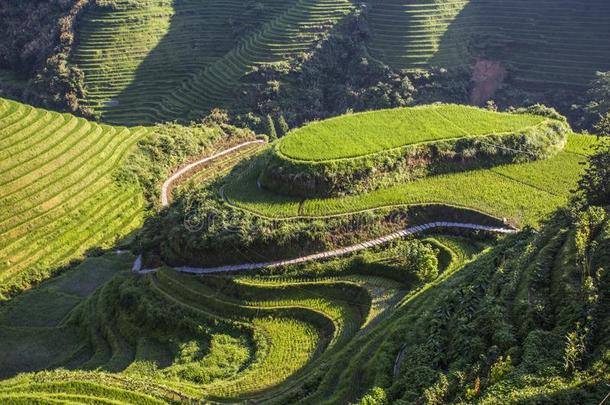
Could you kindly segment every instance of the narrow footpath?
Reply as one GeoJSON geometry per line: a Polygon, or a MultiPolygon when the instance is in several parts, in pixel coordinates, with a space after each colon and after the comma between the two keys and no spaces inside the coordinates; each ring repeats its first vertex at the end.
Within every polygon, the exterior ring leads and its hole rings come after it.
{"type": "MultiPolygon", "coordinates": [[[[384,244],[394,240],[437,228],[446,229],[463,229],[476,230],[504,234],[510,234],[518,232],[515,229],[494,227],[487,226],[469,223],[445,222],[440,221],[412,227],[375,239],[363,242],[350,246],[320,253],[303,256],[296,258],[265,262],[248,263],[215,267],[207,267],[203,268],[195,267],[175,267],[176,271],[193,274],[208,274],[226,272],[235,272],[284,266],[334,258],[346,255],[384,244]]],[[[135,272],[142,274],[148,273],[156,271],[156,269],[142,269],[142,263],[141,256],[138,256],[132,269],[135,272]]]]}
{"type": "MultiPolygon", "coordinates": [[[[292,265],[334,258],[350,254],[387,243],[391,241],[436,228],[447,229],[469,229],[504,234],[517,233],[515,229],[509,228],[493,227],[469,223],[448,222],[438,221],[404,229],[379,238],[363,242],[350,246],[324,252],[303,256],[296,258],[265,262],[254,262],[216,267],[175,267],[176,271],[193,274],[207,274],[227,272],[235,272],[292,265]]],[[[254,140],[237,145],[189,164],[174,173],[163,183],[161,195],[161,202],[163,206],[169,206],[169,192],[171,185],[183,175],[198,166],[228,154],[243,147],[256,143],[264,143],[264,140],[254,140]]],[[[141,274],[154,272],[158,269],[144,269],[142,263],[142,255],[136,258],[131,271],[141,274]]]]}
{"type": "Polygon", "coordinates": [[[164,207],[168,206],[170,198],[169,191],[173,183],[178,180],[181,176],[197,167],[198,166],[226,155],[249,145],[266,142],[263,140],[255,140],[242,143],[207,157],[200,159],[185,166],[174,173],[163,183],[161,193],[161,205],[164,207]]]}

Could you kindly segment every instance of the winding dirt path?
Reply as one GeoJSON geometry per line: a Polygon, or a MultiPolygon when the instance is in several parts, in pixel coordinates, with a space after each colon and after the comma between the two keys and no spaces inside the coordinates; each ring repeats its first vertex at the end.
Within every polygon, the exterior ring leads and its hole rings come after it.
{"type": "Polygon", "coordinates": [[[163,207],[169,206],[169,190],[171,189],[171,185],[183,175],[200,165],[216,159],[249,145],[266,142],[263,140],[255,140],[242,143],[207,157],[200,159],[181,168],[173,174],[163,183],[161,193],[161,203],[163,207]]]}

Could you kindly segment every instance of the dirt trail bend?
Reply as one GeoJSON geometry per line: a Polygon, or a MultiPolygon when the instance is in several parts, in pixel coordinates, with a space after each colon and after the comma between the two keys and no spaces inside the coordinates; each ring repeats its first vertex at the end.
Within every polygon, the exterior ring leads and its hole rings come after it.
{"type": "Polygon", "coordinates": [[[242,143],[207,157],[200,159],[181,168],[173,174],[163,183],[161,193],[161,203],[163,207],[169,206],[169,190],[171,189],[171,185],[183,175],[200,165],[224,156],[249,145],[266,142],[263,140],[255,140],[242,143]]]}

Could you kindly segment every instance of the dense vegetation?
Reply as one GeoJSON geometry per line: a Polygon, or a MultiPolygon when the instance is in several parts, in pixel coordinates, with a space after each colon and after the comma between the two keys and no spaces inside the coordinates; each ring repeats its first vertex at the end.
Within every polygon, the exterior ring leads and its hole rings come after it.
{"type": "MultiPolygon", "coordinates": [[[[355,213],[382,208],[431,204],[443,204],[474,209],[496,217],[508,219],[510,223],[521,226],[538,224],[539,220],[567,202],[584,169],[583,165],[587,155],[594,153],[595,144],[605,142],[593,136],[571,134],[564,149],[553,157],[533,162],[519,162],[475,169],[459,165],[448,172],[437,173],[424,178],[405,183],[404,179],[384,185],[376,190],[345,196],[323,197],[309,196],[304,199],[286,195],[283,188],[260,188],[259,176],[263,173],[262,184],[266,184],[264,175],[268,158],[263,155],[244,170],[237,171],[223,189],[223,195],[229,204],[254,214],[270,218],[317,218],[355,213]]],[[[321,147],[322,140],[311,142],[317,146],[311,148],[311,153],[321,150],[325,153],[334,153],[333,142],[326,148],[321,147]]],[[[305,180],[296,176],[285,176],[295,184],[301,181],[296,191],[307,190],[305,180]]],[[[489,148],[483,144],[469,152],[475,156],[489,148]]],[[[286,162],[282,165],[270,165],[278,172],[286,169],[286,162]]],[[[281,153],[283,142],[292,140],[290,136],[281,140],[277,148],[281,153]]],[[[518,150],[528,145],[522,143],[509,147],[518,150]]],[[[312,124],[313,128],[324,127],[325,122],[312,124]]],[[[343,122],[341,118],[330,120],[331,124],[343,122]]],[[[333,176],[331,169],[326,168],[325,176],[333,176]]],[[[362,175],[358,175],[352,182],[357,185],[362,175]]],[[[433,126],[444,128],[441,124],[435,122],[433,126]]],[[[477,120],[475,125],[482,125],[481,120],[477,120]]],[[[362,115],[374,117],[376,113],[362,115]]],[[[344,119],[348,121],[353,118],[349,116],[344,119]]],[[[302,129],[307,132],[310,125],[302,129]]],[[[298,140],[294,145],[302,145],[298,140]]],[[[436,166],[433,170],[443,170],[436,166]]],[[[385,125],[392,126],[388,120],[385,125]]]]}
{"type": "Polygon", "coordinates": [[[158,205],[159,184],[171,170],[195,156],[203,154],[211,149],[254,137],[251,132],[211,121],[186,127],[171,124],[159,125],[153,128],[135,127],[131,128],[100,125],[71,115],[51,112],[0,98],[0,299],[4,300],[59,271],[74,260],[97,249],[111,247],[142,225],[147,207],[158,205]]]}
{"type": "Polygon", "coordinates": [[[90,4],[89,0],[66,1],[62,0],[37,0],[9,1],[0,4],[0,20],[4,21],[0,29],[0,71],[7,70],[18,80],[0,81],[0,96],[7,95],[50,108],[61,109],[73,112],[80,110],[78,99],[84,95],[83,73],[77,68],[69,63],[68,59],[76,40],[75,30],[78,18],[90,4]]]}
{"type": "Polygon", "coordinates": [[[157,0],[0,0],[0,404],[153,404],[220,403],[397,405],[416,404],[596,404],[610,400],[610,112],[609,5],[601,0],[157,0]]]}
{"type": "MultiPolygon", "coordinates": [[[[585,4],[539,0],[526,4],[521,0],[512,0],[498,9],[488,0],[417,1],[405,0],[355,2],[349,1],[217,1],[213,2],[149,0],[135,2],[128,0],[33,1],[4,3],[0,11],[6,23],[0,43],[0,76],[16,74],[27,81],[3,81],[0,87],[6,94],[50,107],[68,109],[116,123],[136,125],[176,119],[186,122],[206,115],[211,108],[222,106],[232,109],[236,122],[263,132],[267,115],[279,126],[283,120],[293,127],[311,120],[340,115],[349,110],[361,111],[435,101],[483,103],[492,97],[503,107],[541,102],[555,107],[577,124],[583,116],[571,106],[586,106],[581,97],[597,71],[608,71],[604,46],[609,34],[605,22],[606,7],[601,0],[585,4]],[[540,22],[543,17],[555,20],[552,27],[540,22]],[[512,52],[516,43],[520,52],[512,52]]],[[[589,119],[581,123],[592,129],[589,119]]]]}
{"type": "Polygon", "coordinates": [[[552,157],[564,147],[568,130],[565,119],[552,110],[545,110],[537,107],[514,114],[500,113],[457,105],[437,105],[412,108],[377,111],[344,116],[308,125],[291,132],[279,142],[261,175],[260,184],[275,192],[306,197],[323,196],[361,192],[400,182],[412,181],[428,175],[459,171],[476,168],[552,157]],[[530,114],[539,109],[551,118],[530,114]]]}
{"type": "Polygon", "coordinates": [[[419,243],[407,242],[352,258],[240,276],[189,277],[166,269],[144,276],[126,274],[133,257],[110,255],[86,261],[82,266],[12,302],[0,315],[4,377],[19,371],[61,366],[77,370],[26,374],[0,383],[0,394],[5,400],[20,401],[94,398],[143,403],[169,403],[204,397],[211,400],[256,400],[268,403],[417,403],[420,399],[432,403],[593,403],[605,397],[610,370],[608,331],[608,279],[605,269],[609,255],[609,213],[603,208],[577,204],[577,209],[559,211],[536,232],[529,230],[500,241],[497,246],[481,251],[488,243],[462,237],[434,236],[419,243]],[[422,270],[430,253],[434,257],[429,266],[440,273],[416,274],[397,280],[397,271],[422,270]],[[36,311],[37,306],[54,310],[36,311]]]}
{"type": "Polygon", "coordinates": [[[0,283],[0,297],[4,300],[10,295],[46,278],[94,247],[109,247],[142,224],[144,201],[138,188],[132,183],[118,183],[113,178],[113,174],[136,143],[146,135],[148,130],[142,127],[128,128],[100,125],[66,114],[55,113],[0,98],[0,283]]]}

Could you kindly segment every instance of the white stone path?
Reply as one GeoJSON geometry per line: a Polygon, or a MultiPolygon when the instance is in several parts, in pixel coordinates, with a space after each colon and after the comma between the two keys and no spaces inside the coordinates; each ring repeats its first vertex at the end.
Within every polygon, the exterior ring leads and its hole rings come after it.
{"type": "Polygon", "coordinates": [[[161,193],[161,203],[163,207],[169,206],[169,190],[173,182],[179,179],[184,174],[200,165],[223,156],[249,145],[266,142],[263,140],[255,140],[242,143],[207,157],[200,159],[185,166],[174,173],[163,183],[161,193]]]}
{"type": "MultiPolygon", "coordinates": [[[[208,274],[226,272],[234,272],[277,267],[333,258],[342,256],[376,246],[384,244],[390,241],[436,228],[466,229],[486,231],[495,233],[508,234],[516,233],[517,230],[509,228],[493,227],[469,223],[447,222],[434,222],[427,224],[416,226],[375,239],[350,246],[320,253],[308,255],[293,259],[289,259],[265,262],[249,263],[216,267],[207,267],[203,268],[193,267],[176,267],[175,270],[185,273],[196,274],[208,274]]],[[[142,256],[138,256],[132,268],[133,271],[142,274],[148,273],[156,271],[156,269],[142,269],[142,256]]]]}
{"type": "MultiPolygon", "coordinates": [[[[291,259],[214,267],[199,268],[195,267],[175,267],[178,272],[197,274],[207,274],[225,272],[234,272],[277,267],[333,258],[342,256],[383,244],[390,241],[435,228],[469,229],[508,234],[518,232],[510,228],[493,227],[469,223],[447,222],[435,222],[412,227],[379,238],[338,249],[291,259]]],[[[225,155],[246,146],[257,143],[264,143],[264,140],[255,140],[240,144],[210,156],[206,157],[187,165],[176,172],[165,181],[162,187],[161,202],[163,206],[169,206],[169,189],[172,183],[197,166],[225,155]]],[[[145,269],[142,265],[142,256],[138,255],[132,267],[132,271],[141,274],[154,272],[158,269],[145,269]]]]}

